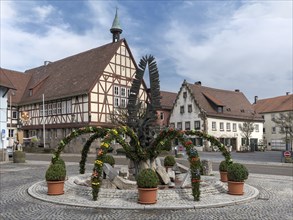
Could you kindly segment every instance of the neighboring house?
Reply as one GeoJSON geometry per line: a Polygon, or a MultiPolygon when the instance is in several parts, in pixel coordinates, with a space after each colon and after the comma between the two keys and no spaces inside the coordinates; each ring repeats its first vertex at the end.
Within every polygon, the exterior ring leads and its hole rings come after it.
{"type": "Polygon", "coordinates": [[[0,148],[2,149],[7,148],[7,147],[9,144],[9,140],[10,134],[7,128],[7,111],[8,107],[7,106],[7,102],[8,92],[12,90],[15,90],[15,88],[13,84],[9,79],[4,71],[3,72],[1,68],[0,73],[0,130],[1,134],[0,139],[0,148]]]}
{"type": "Polygon", "coordinates": [[[1,72],[5,73],[9,78],[9,79],[13,84],[15,86],[15,90],[10,90],[7,95],[7,102],[8,106],[7,113],[7,123],[8,133],[9,139],[8,146],[12,146],[13,144],[17,139],[20,140],[20,143],[23,144],[22,140],[23,132],[18,129],[21,125],[21,122],[19,120],[19,111],[18,113],[19,104],[24,93],[26,86],[30,79],[30,75],[15,71],[4,69],[1,68],[1,72]]]}
{"type": "Polygon", "coordinates": [[[161,108],[158,112],[157,110],[157,117],[158,117],[157,121],[158,125],[162,128],[170,126],[169,125],[170,113],[173,107],[175,100],[177,96],[177,93],[174,93],[165,91],[161,91],[160,93],[161,97],[161,108]]]}
{"type": "MultiPolygon", "coordinates": [[[[255,128],[250,138],[250,145],[256,148],[259,142],[263,137],[262,128],[263,130],[263,120],[261,116],[255,113],[252,106],[243,93],[238,90],[232,91],[211,88],[202,86],[200,81],[193,84],[191,84],[184,81],[179,91],[173,108],[171,112],[170,121],[170,126],[182,130],[200,130],[216,137],[224,144],[228,147],[232,146],[232,150],[242,151],[245,143],[245,138],[239,128],[239,125],[245,122],[254,122],[255,128]]],[[[196,146],[203,146],[206,151],[212,150],[212,147],[209,142],[197,137],[193,137],[192,140],[196,146]]]]}
{"type": "MultiPolygon", "coordinates": [[[[287,95],[270,98],[257,100],[257,95],[255,99],[254,107],[255,111],[262,115],[264,119],[264,144],[266,144],[268,150],[285,150],[286,148],[286,131],[281,131],[281,129],[286,129],[278,127],[272,120],[275,118],[279,118],[280,114],[287,114],[293,111],[293,95],[287,95]]],[[[288,144],[290,149],[292,149],[292,138],[287,137],[290,140],[288,144]]],[[[292,130],[293,125],[291,120],[289,124],[292,130]]]]}
{"type": "MultiPolygon", "coordinates": [[[[20,87],[25,89],[20,89],[21,97],[18,101],[18,91],[16,97],[12,96],[12,104],[18,107],[21,127],[24,133],[24,137],[29,137],[36,136],[42,146],[43,142],[43,135],[45,132],[45,147],[56,147],[60,140],[72,132],[73,129],[88,126],[113,127],[110,118],[110,114],[114,112],[115,108],[127,106],[130,90],[137,66],[133,57],[130,49],[125,39],[120,39],[121,30],[118,17],[117,12],[110,31],[113,35],[113,42],[57,61],[51,62],[45,61],[44,65],[28,70],[23,73],[19,73],[2,69],[2,71],[11,72],[7,77],[15,78],[15,73],[19,78],[15,79],[19,84],[20,87]]],[[[80,152],[84,138],[81,137],[80,140],[73,141],[66,150],[70,152],[80,152]]],[[[140,89],[139,97],[144,103],[148,98],[145,84],[143,84],[140,89]]]]}

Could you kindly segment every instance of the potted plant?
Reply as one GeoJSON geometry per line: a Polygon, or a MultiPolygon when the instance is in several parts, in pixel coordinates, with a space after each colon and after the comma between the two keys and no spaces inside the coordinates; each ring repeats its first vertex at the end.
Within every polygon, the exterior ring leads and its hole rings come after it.
{"type": "Polygon", "coordinates": [[[247,169],[243,164],[237,163],[232,163],[234,164],[230,164],[227,169],[228,177],[228,193],[234,195],[243,195],[244,193],[243,189],[244,187],[244,182],[248,177],[249,173],[247,169]]]}
{"type": "Polygon", "coordinates": [[[139,172],[136,178],[138,189],[138,202],[142,204],[152,204],[156,203],[157,199],[157,192],[159,181],[159,179],[155,171],[150,168],[146,168],[148,169],[144,169],[139,172]]]}
{"type": "Polygon", "coordinates": [[[166,169],[166,172],[168,172],[168,168],[172,167],[174,166],[176,162],[174,156],[170,155],[169,155],[165,157],[164,160],[164,165],[166,169]]]}
{"type": "Polygon", "coordinates": [[[48,195],[59,195],[64,194],[64,183],[66,176],[66,169],[64,161],[61,159],[59,159],[54,162],[56,163],[51,163],[48,168],[46,172],[45,177],[47,182],[48,190],[48,195]]]}
{"type": "Polygon", "coordinates": [[[222,161],[221,162],[219,166],[220,178],[220,179],[222,182],[226,182],[228,181],[227,174],[227,169],[229,164],[228,163],[226,160],[224,160],[222,161]]]}

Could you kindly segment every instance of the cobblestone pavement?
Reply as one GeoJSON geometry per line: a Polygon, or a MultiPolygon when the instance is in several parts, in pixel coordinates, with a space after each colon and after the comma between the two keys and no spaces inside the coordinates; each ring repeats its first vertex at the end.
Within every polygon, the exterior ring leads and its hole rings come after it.
{"type": "MultiPolygon", "coordinates": [[[[170,210],[137,210],[111,209],[81,207],[65,205],[60,205],[39,200],[32,197],[27,193],[28,188],[37,182],[44,180],[44,174],[48,164],[27,163],[23,164],[4,163],[0,165],[0,219],[18,219],[22,220],[39,219],[69,219],[73,220],[86,219],[136,219],[179,219],[181,220],[190,219],[274,219],[278,220],[282,219],[293,220],[293,181],[292,177],[251,174],[246,183],[258,189],[260,193],[258,199],[245,203],[230,206],[226,206],[214,208],[190,209],[170,210]]],[[[78,164],[67,165],[67,171],[69,176],[78,174],[78,164]]],[[[91,169],[90,165],[87,170],[91,169]]]]}

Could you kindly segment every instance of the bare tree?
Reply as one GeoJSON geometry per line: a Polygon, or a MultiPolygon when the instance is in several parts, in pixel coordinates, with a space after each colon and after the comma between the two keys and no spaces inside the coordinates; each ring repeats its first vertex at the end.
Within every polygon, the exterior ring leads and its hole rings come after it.
{"type": "Polygon", "coordinates": [[[239,124],[239,128],[242,133],[242,135],[245,139],[246,141],[245,145],[246,143],[245,147],[246,145],[246,149],[248,149],[249,143],[249,139],[251,135],[254,130],[254,123],[251,121],[246,121],[248,122],[243,122],[242,126],[241,124],[239,124]]]}
{"type": "MultiPolygon", "coordinates": [[[[123,107],[119,106],[121,107],[115,107],[113,111],[110,113],[109,118],[113,125],[122,126],[120,125],[124,126],[127,125],[128,117],[129,117],[128,110],[127,108],[123,107]]],[[[137,114],[138,119],[139,119],[143,118],[146,111],[146,108],[145,108],[141,106],[137,114]]]]}
{"type": "MultiPolygon", "coordinates": [[[[271,120],[275,123],[276,127],[280,128],[279,130],[279,134],[283,134],[285,135],[284,139],[286,143],[287,144],[288,139],[289,139],[291,144],[290,144],[292,147],[293,131],[293,111],[291,111],[287,112],[278,114],[278,116],[271,120]]],[[[286,145],[286,146],[286,150],[288,146],[286,145]]]]}

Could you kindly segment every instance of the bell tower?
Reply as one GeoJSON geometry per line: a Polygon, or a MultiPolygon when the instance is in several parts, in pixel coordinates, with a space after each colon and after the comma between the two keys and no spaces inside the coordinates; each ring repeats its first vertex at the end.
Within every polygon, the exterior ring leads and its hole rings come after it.
{"type": "Polygon", "coordinates": [[[120,39],[120,34],[122,33],[122,29],[121,28],[119,19],[117,11],[119,10],[116,7],[116,12],[115,17],[113,21],[112,28],[111,26],[110,32],[111,32],[113,36],[112,41],[113,43],[119,41],[120,39]]]}

